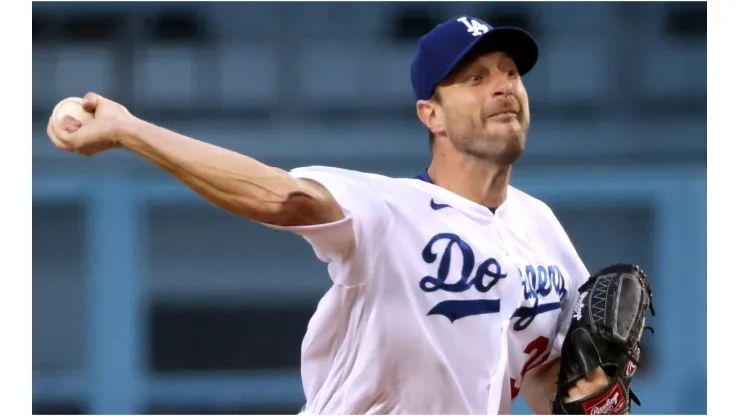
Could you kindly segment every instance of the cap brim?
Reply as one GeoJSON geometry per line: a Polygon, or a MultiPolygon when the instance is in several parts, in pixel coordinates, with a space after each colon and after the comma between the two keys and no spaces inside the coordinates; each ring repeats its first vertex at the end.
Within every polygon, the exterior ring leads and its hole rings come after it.
{"type": "Polygon", "coordinates": [[[480,37],[477,41],[469,46],[458,55],[454,62],[444,73],[440,82],[446,78],[463,64],[480,55],[491,52],[498,51],[505,52],[513,59],[517,66],[520,76],[527,74],[535,65],[538,59],[538,47],[533,37],[528,33],[520,28],[512,27],[496,27],[480,37]]]}
{"type": "Polygon", "coordinates": [[[524,75],[530,71],[535,65],[538,59],[538,47],[535,41],[531,35],[522,29],[514,27],[499,27],[489,31],[483,36],[469,52],[469,55],[478,55],[485,53],[496,51],[501,51],[510,55],[517,65],[520,75],[524,75]]]}

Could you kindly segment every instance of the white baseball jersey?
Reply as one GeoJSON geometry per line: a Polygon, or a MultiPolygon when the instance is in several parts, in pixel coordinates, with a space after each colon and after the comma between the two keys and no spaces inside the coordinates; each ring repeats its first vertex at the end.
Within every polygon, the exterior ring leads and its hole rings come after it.
{"type": "Polygon", "coordinates": [[[510,413],[511,403],[518,393],[523,375],[530,369],[559,356],[559,349],[577,297],[577,288],[589,275],[557,219],[544,203],[510,186],[505,201],[495,212],[436,185],[416,178],[397,178],[327,167],[311,167],[292,170],[292,176],[315,180],[329,190],[345,212],[345,218],[335,223],[302,227],[270,227],[296,232],[310,243],[319,259],[327,263],[333,285],[320,302],[303,340],[301,373],[307,402],[303,412],[311,414],[488,414],[510,413]]]}

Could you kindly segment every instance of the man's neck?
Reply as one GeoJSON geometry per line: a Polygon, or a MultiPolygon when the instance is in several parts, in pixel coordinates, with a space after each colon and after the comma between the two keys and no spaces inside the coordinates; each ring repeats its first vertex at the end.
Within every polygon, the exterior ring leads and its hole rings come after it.
{"type": "Polygon", "coordinates": [[[435,184],[472,201],[490,208],[497,208],[505,201],[512,169],[511,165],[503,166],[498,166],[490,162],[456,152],[440,152],[434,156],[427,173],[435,184]]]}

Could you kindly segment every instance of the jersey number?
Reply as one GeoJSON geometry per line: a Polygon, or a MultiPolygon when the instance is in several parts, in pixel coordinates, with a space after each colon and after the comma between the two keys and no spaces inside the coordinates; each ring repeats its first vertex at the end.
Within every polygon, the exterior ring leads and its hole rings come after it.
{"type": "Polygon", "coordinates": [[[546,361],[549,356],[548,346],[551,341],[546,337],[540,336],[528,344],[524,350],[525,354],[530,355],[530,357],[524,366],[521,373],[521,377],[519,382],[519,386],[516,385],[516,379],[512,378],[510,379],[511,387],[511,394],[512,400],[517,397],[521,388],[521,383],[528,372],[546,361]]]}

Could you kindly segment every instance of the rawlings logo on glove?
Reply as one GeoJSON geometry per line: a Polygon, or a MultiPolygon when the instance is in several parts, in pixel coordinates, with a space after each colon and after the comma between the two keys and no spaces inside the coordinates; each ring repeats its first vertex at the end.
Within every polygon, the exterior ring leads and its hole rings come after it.
{"type": "Polygon", "coordinates": [[[582,407],[585,413],[589,415],[597,415],[620,414],[624,410],[626,403],[625,398],[621,390],[615,385],[612,389],[608,390],[604,397],[600,396],[584,402],[582,407]]]}
{"type": "Polygon", "coordinates": [[[617,264],[603,269],[593,276],[579,289],[580,295],[572,317],[571,323],[562,347],[561,362],[557,391],[553,404],[553,414],[622,414],[630,412],[630,398],[640,405],[639,401],[630,389],[631,379],[639,366],[640,342],[644,330],[646,319],[648,309],[654,314],[651,289],[646,274],[637,266],[626,264],[617,264]],[[577,381],[599,367],[611,378],[611,382],[602,391],[580,400],[566,402],[569,388],[577,381]]]}

